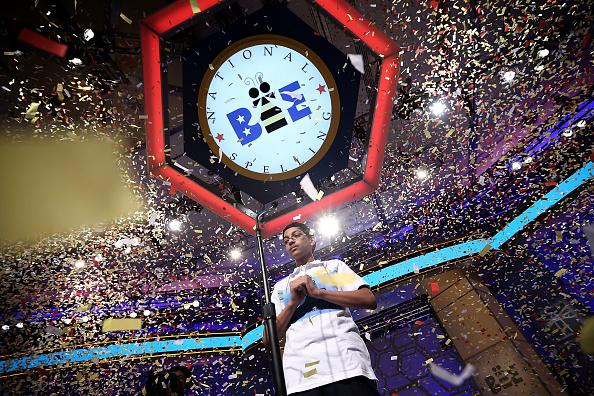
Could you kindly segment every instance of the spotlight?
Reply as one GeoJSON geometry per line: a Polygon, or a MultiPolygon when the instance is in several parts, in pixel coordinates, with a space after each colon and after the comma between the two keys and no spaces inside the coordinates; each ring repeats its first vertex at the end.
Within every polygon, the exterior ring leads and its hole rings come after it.
{"type": "Polygon", "coordinates": [[[151,315],[151,314],[150,310],[146,309],[143,311],[143,315],[147,317],[151,315]]]}
{"type": "Polygon", "coordinates": [[[447,109],[445,104],[442,102],[438,100],[433,103],[432,104],[430,107],[430,111],[436,116],[441,116],[446,110],[447,109]]]}
{"type": "Polygon", "coordinates": [[[3,325],[2,326],[2,330],[7,331],[9,330],[10,326],[5,324],[3,325]]]}
{"type": "Polygon", "coordinates": [[[428,175],[428,171],[424,169],[420,168],[416,170],[416,178],[421,181],[427,179],[428,175]]]}
{"type": "Polygon", "coordinates": [[[85,261],[84,261],[80,259],[75,261],[74,266],[77,269],[81,269],[85,267],[86,265],[85,261]]]}
{"type": "Polygon", "coordinates": [[[192,303],[192,306],[197,308],[198,306],[199,308],[199,302],[198,300],[194,300],[192,303]]]}
{"type": "Polygon", "coordinates": [[[181,230],[182,222],[176,219],[174,219],[168,222],[168,228],[172,231],[176,232],[181,230]]]}
{"type": "Polygon", "coordinates": [[[85,41],[90,41],[94,36],[94,32],[90,29],[85,29],[83,33],[83,37],[85,41]]]}
{"type": "Polygon", "coordinates": [[[18,322],[16,325],[17,328],[22,329],[24,326],[25,325],[21,322],[18,322]]]}
{"type": "Polygon", "coordinates": [[[542,49],[537,52],[537,56],[540,58],[543,58],[549,55],[549,50],[545,48],[546,49],[542,49]]]}
{"type": "Polygon", "coordinates": [[[516,74],[514,71],[510,70],[508,71],[507,71],[503,74],[503,78],[506,82],[510,82],[515,78],[516,74]]]}
{"type": "Polygon", "coordinates": [[[238,260],[240,257],[241,259],[241,250],[237,248],[230,250],[230,255],[231,259],[236,260],[238,260]]]}
{"type": "Polygon", "coordinates": [[[522,165],[519,161],[514,161],[511,165],[512,170],[517,170],[521,169],[522,165]]]}
{"type": "Polygon", "coordinates": [[[336,235],[339,231],[340,225],[336,217],[332,216],[327,216],[323,218],[318,222],[318,230],[322,235],[327,236],[332,236],[336,235]]]}

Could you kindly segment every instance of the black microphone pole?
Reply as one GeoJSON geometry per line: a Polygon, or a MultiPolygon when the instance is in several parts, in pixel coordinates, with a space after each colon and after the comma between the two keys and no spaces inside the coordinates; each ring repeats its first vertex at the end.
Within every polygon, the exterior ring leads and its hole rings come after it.
{"type": "MultiPolygon", "coordinates": [[[[283,370],[278,337],[276,326],[276,316],[275,307],[270,298],[270,288],[268,280],[268,272],[264,257],[262,236],[260,226],[260,218],[267,211],[264,210],[256,216],[256,234],[260,259],[262,281],[264,294],[263,315],[265,328],[267,329],[268,339],[270,345],[272,360],[273,379],[275,388],[275,394],[278,396],[286,396],[287,394],[283,370]]],[[[272,207],[276,207],[275,202],[272,207]]]]}

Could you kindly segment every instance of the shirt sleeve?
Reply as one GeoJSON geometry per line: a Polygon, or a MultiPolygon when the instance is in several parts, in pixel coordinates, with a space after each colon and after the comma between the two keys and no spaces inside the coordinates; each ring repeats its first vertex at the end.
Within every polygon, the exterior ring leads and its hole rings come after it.
{"type": "Polygon", "coordinates": [[[284,308],[284,295],[282,299],[279,293],[282,293],[283,291],[279,286],[281,282],[278,282],[274,287],[272,292],[271,295],[271,302],[274,303],[275,307],[275,312],[277,316],[284,308]]]}
{"type": "Polygon", "coordinates": [[[369,287],[369,284],[362,278],[353,271],[348,265],[338,259],[338,265],[337,272],[340,274],[345,274],[348,280],[341,288],[344,291],[354,291],[359,289],[362,287],[369,287]]]}

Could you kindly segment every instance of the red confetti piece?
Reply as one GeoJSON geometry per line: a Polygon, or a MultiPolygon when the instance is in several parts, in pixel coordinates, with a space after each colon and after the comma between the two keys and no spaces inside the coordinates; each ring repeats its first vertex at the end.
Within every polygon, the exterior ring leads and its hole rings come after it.
{"type": "Polygon", "coordinates": [[[438,283],[434,282],[431,282],[431,290],[432,296],[439,294],[439,290],[440,291],[438,283]]]}
{"type": "Polygon", "coordinates": [[[64,44],[61,44],[27,28],[23,28],[20,32],[17,39],[34,47],[44,51],[55,55],[60,57],[64,57],[67,51],[68,46],[64,44]]]}

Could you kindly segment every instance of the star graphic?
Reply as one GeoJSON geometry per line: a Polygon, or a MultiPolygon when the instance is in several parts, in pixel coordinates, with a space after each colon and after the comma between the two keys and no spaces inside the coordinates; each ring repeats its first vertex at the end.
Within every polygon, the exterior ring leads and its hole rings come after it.
{"type": "Polygon", "coordinates": [[[219,142],[223,140],[224,140],[224,138],[222,134],[218,133],[216,137],[216,138],[219,142]]]}
{"type": "Polygon", "coordinates": [[[318,90],[320,94],[323,94],[321,93],[326,92],[325,87],[325,85],[319,84],[318,88],[315,89],[318,90]]]}
{"type": "Polygon", "coordinates": [[[249,128],[245,128],[243,132],[246,136],[251,134],[251,132],[249,128]]]}
{"type": "Polygon", "coordinates": [[[244,122],[245,120],[244,121],[244,116],[240,115],[241,116],[238,116],[237,120],[240,124],[244,122]]]}

